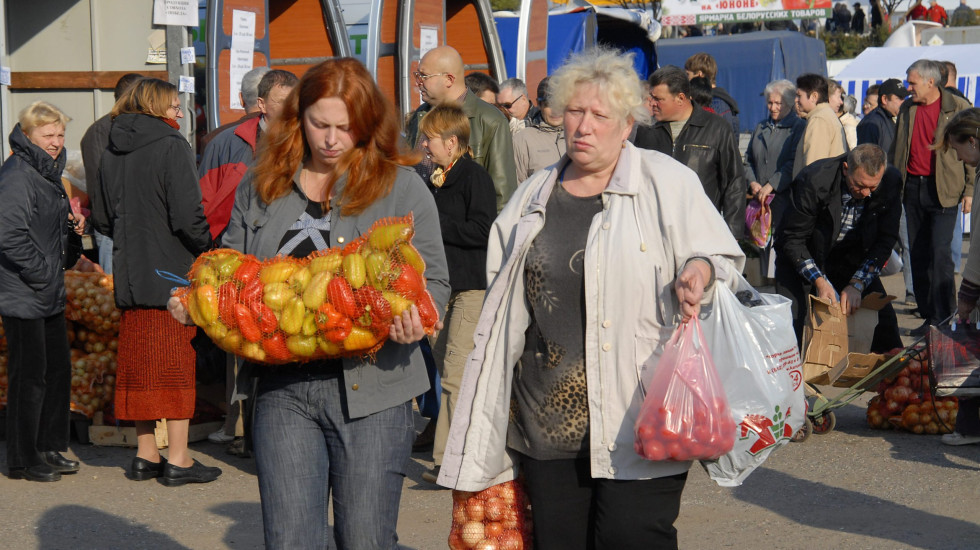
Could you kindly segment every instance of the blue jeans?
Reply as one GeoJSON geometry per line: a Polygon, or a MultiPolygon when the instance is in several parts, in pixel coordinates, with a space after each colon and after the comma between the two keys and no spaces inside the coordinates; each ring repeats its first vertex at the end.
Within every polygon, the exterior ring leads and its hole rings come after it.
{"type": "Polygon", "coordinates": [[[393,549],[397,547],[396,527],[402,486],[415,434],[411,403],[405,403],[362,418],[347,418],[342,375],[268,374],[259,381],[254,420],[254,446],[263,517],[266,549],[393,549]],[[327,517],[329,497],[333,499],[333,532],[331,537],[327,517]]]}
{"type": "Polygon", "coordinates": [[[99,265],[107,275],[112,274],[113,240],[109,237],[103,235],[96,231],[94,234],[99,253],[99,265]]]}

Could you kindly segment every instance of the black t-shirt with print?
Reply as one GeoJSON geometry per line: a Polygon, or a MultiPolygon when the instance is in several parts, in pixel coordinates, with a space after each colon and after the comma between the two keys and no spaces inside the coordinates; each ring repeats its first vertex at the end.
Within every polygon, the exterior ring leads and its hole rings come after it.
{"type": "Polygon", "coordinates": [[[585,363],[585,318],[584,255],[590,226],[595,215],[603,210],[601,195],[583,198],[570,195],[559,183],[547,202],[545,225],[531,244],[524,270],[525,295],[531,311],[532,321],[526,332],[525,349],[515,372],[508,442],[510,448],[539,460],[566,459],[587,456],[589,418],[585,363]]]}

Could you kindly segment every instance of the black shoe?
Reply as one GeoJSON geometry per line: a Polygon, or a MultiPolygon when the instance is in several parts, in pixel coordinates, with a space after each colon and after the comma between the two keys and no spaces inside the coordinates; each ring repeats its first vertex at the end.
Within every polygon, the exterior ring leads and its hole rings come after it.
{"type": "Polygon", "coordinates": [[[56,471],[63,474],[70,473],[75,473],[79,471],[80,463],[76,461],[68,459],[56,451],[49,451],[47,452],[42,452],[41,455],[43,460],[56,471]]]}
{"type": "Polygon", "coordinates": [[[931,325],[931,321],[925,320],[923,324],[916,328],[910,331],[910,336],[917,338],[921,337],[927,334],[931,325]]]}
{"type": "Polygon", "coordinates": [[[62,477],[60,473],[50,466],[46,464],[42,464],[28,467],[19,467],[9,468],[9,473],[8,475],[10,479],[24,479],[41,482],[52,482],[59,481],[62,477]]]}
{"type": "Polygon", "coordinates": [[[159,462],[155,463],[139,457],[134,457],[127,477],[132,480],[141,481],[156,478],[162,476],[167,462],[162,456],[159,462]]]}
{"type": "Polygon", "coordinates": [[[206,483],[216,480],[222,473],[221,469],[216,467],[206,467],[194,459],[192,466],[187,468],[178,467],[168,462],[165,466],[162,479],[162,483],[167,486],[179,486],[188,483],[206,483]]]}
{"type": "Polygon", "coordinates": [[[434,441],[436,425],[436,420],[430,420],[423,431],[419,433],[413,443],[412,452],[420,452],[432,449],[434,445],[434,441]]]}

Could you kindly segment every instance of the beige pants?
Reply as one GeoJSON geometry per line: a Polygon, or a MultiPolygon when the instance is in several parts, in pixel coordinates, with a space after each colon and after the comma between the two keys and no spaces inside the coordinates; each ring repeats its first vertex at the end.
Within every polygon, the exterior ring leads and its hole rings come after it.
{"type": "Polygon", "coordinates": [[[441,378],[441,387],[440,408],[436,428],[433,451],[434,464],[440,465],[445,451],[451,420],[459,390],[466,360],[474,345],[473,340],[475,329],[481,312],[485,291],[481,290],[453,292],[447,306],[447,312],[444,322],[445,327],[437,336],[433,349],[433,356],[441,378]]]}
{"type": "Polygon", "coordinates": [[[244,431],[242,413],[242,400],[231,404],[231,398],[235,391],[236,381],[240,359],[233,354],[228,352],[226,366],[226,386],[225,391],[226,403],[228,403],[228,409],[223,430],[225,434],[229,436],[240,437],[244,436],[244,431]]]}

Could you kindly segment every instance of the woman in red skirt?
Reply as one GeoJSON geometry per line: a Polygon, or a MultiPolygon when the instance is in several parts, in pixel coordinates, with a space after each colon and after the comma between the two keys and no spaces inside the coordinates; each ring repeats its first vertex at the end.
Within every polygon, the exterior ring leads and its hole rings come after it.
{"type": "Polygon", "coordinates": [[[112,108],[113,123],[108,148],[103,157],[99,181],[92,189],[93,224],[103,234],[112,237],[116,304],[123,312],[120,329],[115,404],[115,417],[136,422],[138,449],[128,474],[131,479],[142,480],[161,477],[164,484],[170,486],[214,481],[221,473],[219,468],[207,467],[192,459],[187,450],[189,422],[195,405],[195,354],[190,342],[196,329],[178,324],[165,309],[172,284],[157,275],[157,270],[186,274],[197,255],[211,248],[211,237],[203,210],[193,151],[179,131],[178,119],[183,118],[177,87],[162,80],[147,78],[138,81],[112,108]],[[167,418],[169,461],[160,456],[154,436],[155,422],[167,418]]]}

